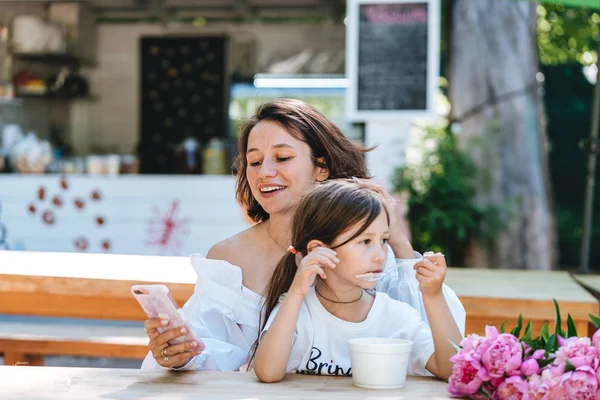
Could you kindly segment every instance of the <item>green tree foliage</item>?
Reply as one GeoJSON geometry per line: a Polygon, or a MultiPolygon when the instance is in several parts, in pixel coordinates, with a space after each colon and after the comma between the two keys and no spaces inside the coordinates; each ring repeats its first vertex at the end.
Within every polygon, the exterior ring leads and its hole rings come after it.
{"type": "Polygon", "coordinates": [[[418,127],[415,142],[408,151],[406,164],[396,170],[393,182],[395,190],[399,192],[408,192],[409,220],[411,225],[412,243],[414,248],[443,252],[450,263],[456,266],[463,265],[468,244],[473,239],[484,245],[505,228],[510,218],[510,207],[501,206],[491,207],[481,207],[476,202],[476,183],[479,173],[468,152],[460,149],[455,136],[447,126],[426,125],[418,127]]]}
{"type": "Polygon", "coordinates": [[[600,11],[582,8],[566,7],[561,4],[543,4],[538,6],[539,19],[538,24],[538,44],[541,64],[550,65],[576,62],[586,65],[595,63],[598,58],[596,41],[600,40],[600,11]]]}

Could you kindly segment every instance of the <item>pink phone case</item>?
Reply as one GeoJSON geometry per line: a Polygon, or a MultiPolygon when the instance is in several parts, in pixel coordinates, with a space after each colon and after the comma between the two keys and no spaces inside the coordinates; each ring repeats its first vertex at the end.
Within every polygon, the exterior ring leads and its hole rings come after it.
{"type": "Polygon", "coordinates": [[[202,351],[205,347],[202,341],[194,336],[186,320],[182,309],[177,306],[177,304],[170,294],[168,287],[161,284],[156,285],[135,285],[131,287],[131,291],[149,318],[157,318],[166,319],[170,322],[163,327],[156,329],[161,333],[176,328],[184,326],[188,331],[185,335],[169,341],[169,345],[173,345],[192,340],[198,341],[198,351],[202,351]]]}

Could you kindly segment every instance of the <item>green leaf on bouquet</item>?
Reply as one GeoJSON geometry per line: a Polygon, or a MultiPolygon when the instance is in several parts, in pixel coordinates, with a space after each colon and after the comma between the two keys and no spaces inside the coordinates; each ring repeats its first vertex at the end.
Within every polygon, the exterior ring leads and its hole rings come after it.
{"type": "Polygon", "coordinates": [[[575,371],[576,368],[574,366],[569,360],[570,359],[567,359],[564,371],[565,373],[573,371],[575,371]]]}
{"type": "Polygon", "coordinates": [[[457,353],[462,349],[459,345],[457,345],[451,340],[449,340],[449,342],[457,353]]]}
{"type": "Polygon", "coordinates": [[[532,336],[532,323],[533,322],[529,321],[525,329],[523,336],[520,340],[522,342],[526,344],[535,351],[536,350],[540,348],[543,348],[543,345],[541,345],[541,340],[538,338],[533,339],[532,336]]]}
{"type": "Polygon", "coordinates": [[[511,332],[512,335],[518,338],[520,334],[520,332],[522,328],[522,314],[519,314],[518,320],[517,322],[517,326],[512,329],[511,332]]]}
{"type": "Polygon", "coordinates": [[[500,329],[500,333],[505,333],[506,329],[507,320],[505,320],[501,325],[500,329]]]}
{"type": "Polygon", "coordinates": [[[545,367],[553,362],[555,358],[554,357],[550,358],[548,357],[546,358],[537,360],[538,364],[540,368],[544,368],[545,367]]]}
{"type": "Polygon", "coordinates": [[[536,346],[531,346],[535,349],[533,350],[544,349],[545,347],[546,342],[541,336],[534,339],[534,345],[536,346]]]}
{"type": "Polygon", "coordinates": [[[600,318],[593,316],[590,312],[589,316],[592,323],[596,328],[600,329],[600,318]]]}
{"type": "Polygon", "coordinates": [[[549,330],[548,323],[545,323],[542,327],[541,332],[541,336],[545,343],[547,342],[550,335],[549,330]]]}
{"type": "Polygon", "coordinates": [[[545,348],[546,353],[554,353],[558,348],[557,334],[556,333],[551,335],[548,339],[546,343],[545,348]]]}
{"type": "Polygon", "coordinates": [[[485,399],[492,399],[492,394],[486,391],[483,385],[482,385],[478,393],[479,397],[485,399]]]}
{"type": "Polygon", "coordinates": [[[553,298],[553,302],[554,304],[556,317],[555,320],[555,334],[564,337],[564,333],[562,329],[562,324],[560,310],[559,306],[556,300],[554,299],[553,298]]]}
{"type": "Polygon", "coordinates": [[[532,339],[532,323],[533,322],[529,321],[525,329],[524,335],[523,336],[523,340],[527,341],[531,341],[532,339]]]}
{"type": "MultiPolygon", "coordinates": [[[[523,339],[525,338],[521,339],[521,342],[525,344],[531,348],[535,350],[534,351],[540,347],[538,345],[536,348],[536,344],[534,341],[525,339],[523,339]]],[[[525,349],[523,349],[523,353],[525,356],[525,349]]]]}
{"type": "Polygon", "coordinates": [[[572,337],[577,337],[577,331],[573,320],[569,312],[567,322],[567,329],[568,327],[567,334],[567,338],[572,337]]]}

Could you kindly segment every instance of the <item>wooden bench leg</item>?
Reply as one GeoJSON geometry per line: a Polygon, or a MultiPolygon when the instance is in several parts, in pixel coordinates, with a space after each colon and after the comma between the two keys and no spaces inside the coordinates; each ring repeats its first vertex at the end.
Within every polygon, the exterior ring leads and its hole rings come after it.
{"type": "Polygon", "coordinates": [[[16,352],[4,352],[4,365],[19,365],[40,366],[44,366],[44,356],[40,355],[27,354],[16,352]]]}

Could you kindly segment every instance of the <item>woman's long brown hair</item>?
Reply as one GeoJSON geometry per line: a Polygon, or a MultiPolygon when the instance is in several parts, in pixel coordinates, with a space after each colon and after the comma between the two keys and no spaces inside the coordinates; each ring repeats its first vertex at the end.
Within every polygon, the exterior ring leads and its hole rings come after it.
{"type": "Polygon", "coordinates": [[[372,148],[364,148],[354,143],[343,134],[340,129],[315,108],[300,100],[282,98],[273,100],[262,104],[251,118],[241,127],[238,143],[238,154],[234,163],[233,170],[237,177],[236,190],[236,198],[239,204],[246,208],[247,215],[256,222],[266,221],[270,216],[256,200],[253,195],[246,176],[247,164],[246,154],[250,132],[260,121],[266,120],[278,123],[293,137],[307,144],[311,149],[313,165],[320,167],[326,167],[329,172],[329,179],[350,178],[354,176],[360,178],[370,178],[366,165],[364,154],[372,148]],[[324,163],[319,162],[320,157],[324,159],[324,163]]]}
{"type": "MultiPolygon", "coordinates": [[[[339,248],[362,234],[384,210],[389,221],[389,216],[376,193],[371,190],[345,180],[330,180],[309,189],[298,204],[294,215],[292,227],[292,242],[296,250],[306,256],[308,243],[313,240],[319,240],[329,247],[341,235],[360,223],[360,227],[347,241],[330,248],[339,248]]],[[[266,289],[265,301],[259,317],[259,327],[258,338],[252,348],[252,353],[249,366],[254,358],[262,330],[279,301],[281,295],[287,292],[291,286],[297,270],[295,255],[287,252],[280,260],[275,269],[266,289]]]]}

